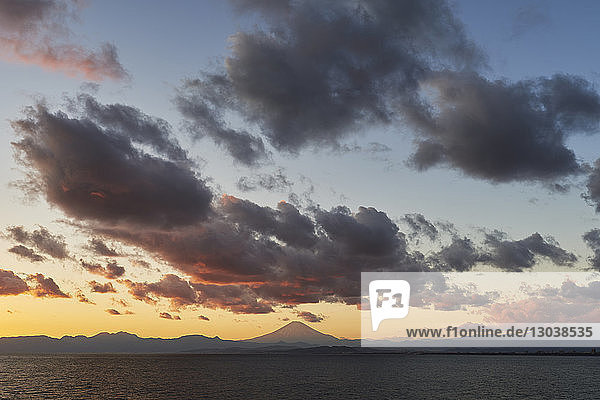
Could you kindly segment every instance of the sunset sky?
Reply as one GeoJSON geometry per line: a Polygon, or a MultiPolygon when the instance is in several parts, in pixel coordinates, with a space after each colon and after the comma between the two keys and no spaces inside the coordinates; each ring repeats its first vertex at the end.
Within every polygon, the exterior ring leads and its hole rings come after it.
{"type": "Polygon", "coordinates": [[[1,167],[0,336],[45,334],[55,336],[125,331],[144,336],[174,337],[189,333],[235,339],[257,336],[295,319],[342,338],[360,336],[360,271],[600,271],[600,161],[600,93],[600,5],[594,1],[521,1],[249,0],[156,1],[152,0],[0,0],[0,73],[3,77],[0,101],[1,167]]]}

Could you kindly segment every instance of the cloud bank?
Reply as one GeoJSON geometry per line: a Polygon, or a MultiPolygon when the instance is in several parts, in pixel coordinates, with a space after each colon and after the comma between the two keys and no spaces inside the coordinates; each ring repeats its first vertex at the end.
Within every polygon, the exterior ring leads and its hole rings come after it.
{"type": "Polygon", "coordinates": [[[239,11],[257,13],[264,20],[260,27],[231,36],[231,55],[226,58],[224,70],[186,80],[177,93],[175,103],[196,137],[208,136],[224,147],[239,162],[252,166],[266,155],[264,141],[278,151],[295,154],[308,147],[341,148],[344,138],[379,125],[413,133],[416,149],[407,163],[418,171],[442,165],[490,182],[535,181],[548,184],[585,171],[566,142],[567,138],[576,133],[597,132],[600,119],[600,98],[592,84],[581,77],[563,74],[517,81],[490,80],[483,74],[487,70],[485,54],[468,37],[449,4],[443,0],[411,1],[342,1],[336,2],[308,1],[256,2],[231,0],[239,11]],[[237,129],[226,122],[230,113],[244,120],[253,130],[237,129]]]}

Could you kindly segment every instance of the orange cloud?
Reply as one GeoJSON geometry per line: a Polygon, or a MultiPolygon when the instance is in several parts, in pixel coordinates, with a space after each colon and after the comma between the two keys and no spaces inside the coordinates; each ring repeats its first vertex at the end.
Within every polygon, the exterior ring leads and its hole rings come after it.
{"type": "Polygon", "coordinates": [[[117,51],[114,45],[107,43],[102,44],[98,50],[92,51],[69,41],[72,33],[67,26],[69,20],[76,19],[83,2],[65,0],[27,1],[2,1],[0,5],[0,56],[4,61],[36,65],[48,70],[60,71],[71,77],[82,77],[88,80],[99,81],[106,79],[123,79],[127,77],[127,73],[119,61],[117,51]]]}
{"type": "Polygon", "coordinates": [[[38,274],[29,275],[28,280],[36,284],[34,287],[30,289],[30,293],[35,297],[62,298],[70,298],[71,296],[63,292],[54,281],[52,278],[46,278],[42,273],[36,273],[38,274]]]}

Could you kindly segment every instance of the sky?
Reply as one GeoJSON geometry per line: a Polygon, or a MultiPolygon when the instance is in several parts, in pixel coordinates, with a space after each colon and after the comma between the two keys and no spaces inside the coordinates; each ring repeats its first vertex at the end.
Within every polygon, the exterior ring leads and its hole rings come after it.
{"type": "Polygon", "coordinates": [[[600,270],[600,202],[599,123],[600,119],[598,18],[597,2],[523,1],[420,1],[342,0],[336,2],[276,0],[184,1],[0,0],[1,162],[0,336],[44,334],[54,336],[126,331],[143,336],[174,337],[189,333],[233,339],[253,337],[296,319],[339,337],[360,336],[360,271],[589,271],[600,270]]]}

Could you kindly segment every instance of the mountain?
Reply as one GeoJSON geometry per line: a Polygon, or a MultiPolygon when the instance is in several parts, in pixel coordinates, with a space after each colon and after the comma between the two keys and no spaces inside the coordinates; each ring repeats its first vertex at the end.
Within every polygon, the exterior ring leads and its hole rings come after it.
{"type": "Polygon", "coordinates": [[[0,338],[0,353],[170,353],[188,351],[194,349],[214,350],[238,345],[236,341],[223,340],[217,337],[211,338],[200,335],[188,335],[173,339],[151,338],[141,338],[136,335],[124,332],[117,333],[101,333],[90,337],[82,336],[65,336],[59,339],[46,336],[32,336],[0,338]]]}
{"type": "Polygon", "coordinates": [[[280,343],[291,344],[300,344],[300,343],[317,346],[329,345],[331,346],[350,345],[349,340],[339,339],[331,335],[325,334],[318,331],[299,321],[294,321],[270,333],[246,340],[245,342],[269,344],[276,344],[280,343]]]}
{"type": "Polygon", "coordinates": [[[234,340],[224,340],[217,337],[208,337],[201,335],[188,335],[173,339],[151,338],[142,338],[136,335],[124,332],[112,333],[100,333],[91,337],[81,336],[65,336],[59,339],[45,336],[0,337],[0,354],[31,353],[184,353],[264,352],[285,351],[290,349],[305,348],[317,346],[357,346],[359,341],[342,340],[319,332],[300,322],[293,322],[273,332],[251,339],[238,341],[234,340]]]}

